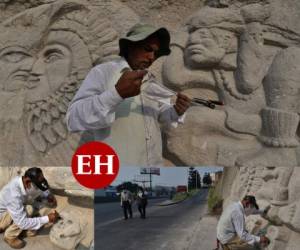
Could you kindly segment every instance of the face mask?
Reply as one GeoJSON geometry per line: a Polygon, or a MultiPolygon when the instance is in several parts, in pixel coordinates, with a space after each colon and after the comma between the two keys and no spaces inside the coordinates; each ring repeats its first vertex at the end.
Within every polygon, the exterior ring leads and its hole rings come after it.
{"type": "Polygon", "coordinates": [[[254,208],[250,206],[251,207],[246,207],[245,210],[245,215],[248,216],[254,213],[255,212],[255,208],[254,208]]]}
{"type": "Polygon", "coordinates": [[[40,192],[38,188],[32,183],[31,182],[31,186],[30,188],[26,190],[27,196],[32,199],[34,199],[40,195],[40,192]]]}

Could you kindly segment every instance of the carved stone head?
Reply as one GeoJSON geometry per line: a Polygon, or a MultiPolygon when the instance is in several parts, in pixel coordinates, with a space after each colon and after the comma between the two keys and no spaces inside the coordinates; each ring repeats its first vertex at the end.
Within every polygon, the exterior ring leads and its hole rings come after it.
{"type": "Polygon", "coordinates": [[[188,21],[186,25],[187,25],[189,36],[186,44],[185,53],[185,61],[191,68],[209,68],[219,66],[227,53],[237,52],[237,33],[242,32],[243,19],[239,14],[227,9],[220,9],[205,7],[196,12],[188,21]]]}
{"type": "Polygon", "coordinates": [[[55,224],[53,226],[50,232],[50,238],[51,242],[63,249],[74,249],[83,237],[83,232],[82,227],[79,220],[76,219],[76,215],[64,212],[59,215],[63,218],[60,220],[55,224]]]}

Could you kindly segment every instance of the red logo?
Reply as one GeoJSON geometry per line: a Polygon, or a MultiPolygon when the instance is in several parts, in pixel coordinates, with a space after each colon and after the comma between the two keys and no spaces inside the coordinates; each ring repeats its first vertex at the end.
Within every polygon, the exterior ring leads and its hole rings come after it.
{"type": "Polygon", "coordinates": [[[83,145],[78,148],[73,156],[72,161],[72,171],[74,176],[79,183],[87,188],[96,189],[102,188],[111,184],[118,174],[119,170],[119,159],[115,151],[108,145],[104,143],[100,142],[93,141],[87,143],[83,145]]]}

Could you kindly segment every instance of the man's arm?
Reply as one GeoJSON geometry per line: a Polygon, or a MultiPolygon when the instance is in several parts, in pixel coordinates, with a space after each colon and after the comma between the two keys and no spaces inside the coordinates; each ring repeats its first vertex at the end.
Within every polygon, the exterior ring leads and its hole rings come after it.
{"type": "Polygon", "coordinates": [[[45,190],[47,191],[42,192],[40,196],[36,198],[36,200],[42,202],[40,201],[45,200],[47,201],[47,205],[50,207],[56,207],[57,205],[57,201],[55,197],[51,192],[50,190],[45,190]]]}
{"type": "Polygon", "coordinates": [[[106,81],[104,72],[97,68],[93,68],[88,74],[82,84],[80,88],[76,94],[69,107],[66,116],[66,120],[69,131],[79,131],[99,129],[109,127],[111,126],[115,119],[115,110],[118,104],[124,100],[119,94],[115,88],[107,89],[105,85],[105,81],[106,81]]]}
{"type": "Polygon", "coordinates": [[[253,245],[260,242],[260,237],[256,236],[251,234],[246,231],[244,215],[239,213],[234,213],[232,216],[232,222],[234,226],[236,232],[240,239],[246,242],[250,245],[253,245]]]}
{"type": "Polygon", "coordinates": [[[120,205],[123,206],[123,194],[121,192],[120,199],[120,205]]]}
{"type": "Polygon", "coordinates": [[[43,226],[45,224],[49,222],[49,218],[50,217],[46,216],[31,218],[28,217],[24,206],[20,197],[15,196],[12,200],[8,202],[7,207],[7,209],[13,221],[20,229],[25,230],[37,230],[43,226]]]}

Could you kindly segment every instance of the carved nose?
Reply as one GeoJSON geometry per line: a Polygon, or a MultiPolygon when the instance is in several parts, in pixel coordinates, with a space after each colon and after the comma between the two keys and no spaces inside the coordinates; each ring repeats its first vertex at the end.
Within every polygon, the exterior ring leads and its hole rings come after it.
{"type": "Polygon", "coordinates": [[[43,61],[41,60],[43,59],[39,59],[35,61],[33,65],[31,70],[31,74],[35,76],[43,75],[45,70],[43,61]]]}

